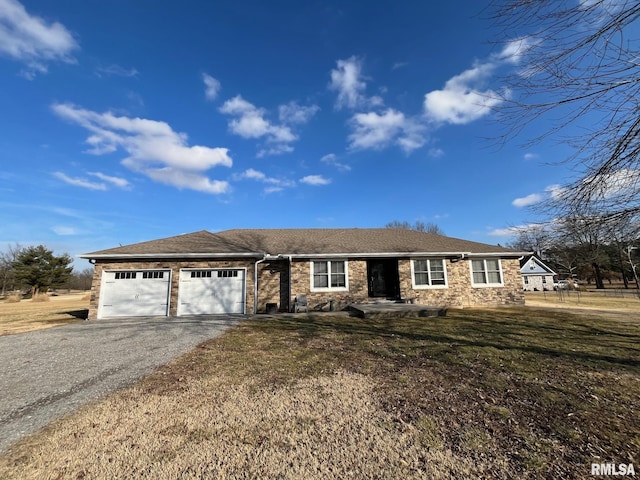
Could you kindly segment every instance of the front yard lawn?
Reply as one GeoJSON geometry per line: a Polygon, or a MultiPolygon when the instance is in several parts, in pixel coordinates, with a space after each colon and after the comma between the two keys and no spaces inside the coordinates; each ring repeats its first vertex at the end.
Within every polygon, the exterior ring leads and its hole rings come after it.
{"type": "Polygon", "coordinates": [[[637,474],[640,466],[640,320],[624,320],[524,308],[450,310],[445,318],[367,320],[325,315],[302,317],[254,317],[219,338],[206,343],[135,385],[88,407],[15,446],[8,454],[0,457],[0,478],[389,478],[589,478],[592,463],[634,464],[637,474]]]}

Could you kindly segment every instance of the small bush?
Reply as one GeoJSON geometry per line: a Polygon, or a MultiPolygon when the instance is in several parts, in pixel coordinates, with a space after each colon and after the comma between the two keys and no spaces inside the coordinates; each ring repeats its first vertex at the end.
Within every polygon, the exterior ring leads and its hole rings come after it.
{"type": "Polygon", "coordinates": [[[5,300],[6,303],[17,303],[21,301],[22,297],[22,295],[20,294],[14,294],[6,297],[5,300]]]}
{"type": "Polygon", "coordinates": [[[32,297],[32,299],[33,302],[46,302],[50,301],[50,299],[49,295],[45,294],[38,294],[32,297]]]}

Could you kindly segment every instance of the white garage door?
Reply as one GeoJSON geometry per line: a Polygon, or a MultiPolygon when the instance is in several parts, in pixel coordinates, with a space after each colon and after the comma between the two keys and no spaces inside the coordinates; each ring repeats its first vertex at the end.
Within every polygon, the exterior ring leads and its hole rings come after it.
{"type": "Polygon", "coordinates": [[[185,269],[180,271],[180,281],[178,299],[178,315],[220,314],[231,313],[245,313],[245,269],[185,269]]]}
{"type": "Polygon", "coordinates": [[[170,281],[170,270],[124,270],[122,271],[104,271],[102,275],[102,281],[98,314],[98,318],[129,316],[168,316],[170,281]]]}

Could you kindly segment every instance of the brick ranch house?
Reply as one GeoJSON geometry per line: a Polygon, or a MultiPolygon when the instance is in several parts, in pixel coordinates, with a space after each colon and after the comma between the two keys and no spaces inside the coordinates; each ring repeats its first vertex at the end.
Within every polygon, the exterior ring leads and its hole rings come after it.
{"type": "Polygon", "coordinates": [[[80,255],[95,264],[89,314],[90,319],[124,316],[170,316],[231,313],[248,314],[274,309],[291,312],[296,295],[306,295],[309,309],[331,304],[337,311],[351,304],[387,299],[408,301],[433,306],[474,306],[524,303],[519,260],[526,253],[491,245],[403,229],[353,229],[237,229],[214,233],[203,231],[103,250],[80,255]]]}

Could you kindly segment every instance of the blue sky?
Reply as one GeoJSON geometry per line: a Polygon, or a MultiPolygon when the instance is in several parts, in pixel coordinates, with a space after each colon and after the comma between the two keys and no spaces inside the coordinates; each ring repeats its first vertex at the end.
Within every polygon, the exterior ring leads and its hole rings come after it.
{"type": "Polygon", "coordinates": [[[0,0],[0,223],[0,246],[44,244],[58,252],[80,253],[205,229],[313,227],[380,227],[393,220],[436,222],[447,235],[494,244],[509,242],[508,229],[532,220],[526,206],[545,198],[570,175],[566,168],[548,164],[562,160],[569,152],[558,144],[523,147],[520,140],[498,147],[489,139],[505,132],[491,112],[504,90],[500,77],[521,66],[518,41],[497,45],[490,42],[498,37],[476,1],[445,2],[339,1],[195,1],[0,0]]]}

